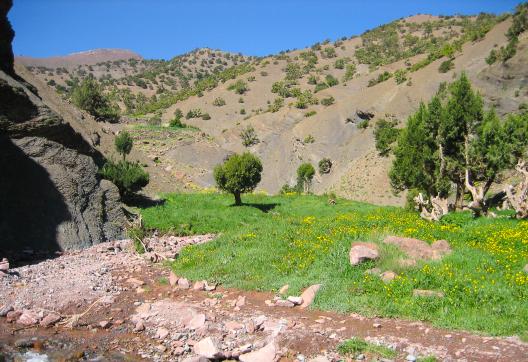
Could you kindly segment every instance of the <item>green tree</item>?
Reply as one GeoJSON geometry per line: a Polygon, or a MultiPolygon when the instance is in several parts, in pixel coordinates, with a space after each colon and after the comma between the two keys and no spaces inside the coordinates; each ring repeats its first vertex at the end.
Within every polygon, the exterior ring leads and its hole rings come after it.
{"type": "Polygon", "coordinates": [[[123,157],[123,161],[125,161],[127,155],[131,152],[133,145],[133,140],[129,133],[126,131],[121,131],[115,139],[115,147],[117,152],[123,157]]]}
{"type": "Polygon", "coordinates": [[[399,133],[399,129],[396,128],[398,121],[396,120],[391,120],[381,119],[376,122],[374,132],[376,149],[378,150],[379,155],[385,157],[389,155],[392,146],[396,141],[398,137],[399,133]]]}
{"type": "Polygon", "coordinates": [[[309,192],[312,181],[315,174],[315,170],[313,166],[309,163],[303,163],[298,167],[297,172],[297,186],[299,190],[303,190],[305,192],[309,192]]]}
{"type": "Polygon", "coordinates": [[[89,76],[83,80],[81,84],[76,86],[73,90],[72,95],[72,102],[78,107],[86,111],[98,120],[116,121],[118,117],[118,110],[116,106],[112,105],[108,97],[103,94],[102,89],[98,82],[91,76],[89,76]]]}
{"type": "Polygon", "coordinates": [[[149,175],[138,162],[131,162],[122,160],[118,162],[108,161],[100,171],[100,176],[114,183],[119,189],[121,196],[127,197],[145,187],[149,182],[149,175]]]}
{"type": "Polygon", "coordinates": [[[234,195],[235,199],[235,205],[242,205],[241,194],[253,191],[261,180],[261,175],[263,168],[260,159],[248,152],[246,152],[241,155],[236,154],[231,156],[222,164],[215,167],[214,172],[214,177],[219,189],[234,195]]]}

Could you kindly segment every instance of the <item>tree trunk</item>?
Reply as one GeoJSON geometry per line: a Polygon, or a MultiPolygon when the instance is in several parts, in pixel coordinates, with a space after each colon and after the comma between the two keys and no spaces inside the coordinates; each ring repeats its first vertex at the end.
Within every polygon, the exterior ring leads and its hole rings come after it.
{"type": "Polygon", "coordinates": [[[241,193],[240,192],[237,192],[233,193],[233,194],[235,198],[235,205],[239,206],[242,205],[241,197],[241,193]]]}
{"type": "Polygon", "coordinates": [[[516,217],[519,219],[528,219],[528,166],[525,161],[519,160],[517,166],[514,168],[523,176],[523,180],[515,187],[511,185],[508,185],[505,190],[509,203],[513,208],[516,212],[516,217]]]}
{"type": "Polygon", "coordinates": [[[459,183],[457,183],[456,188],[456,195],[455,206],[455,210],[461,210],[463,209],[464,195],[465,190],[463,185],[459,183]]]}

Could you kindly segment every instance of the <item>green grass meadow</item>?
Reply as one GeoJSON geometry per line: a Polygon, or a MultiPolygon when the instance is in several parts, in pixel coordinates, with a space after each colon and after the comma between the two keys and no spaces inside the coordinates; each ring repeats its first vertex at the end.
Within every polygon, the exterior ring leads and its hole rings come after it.
{"type": "Polygon", "coordinates": [[[211,243],[185,248],[172,266],[176,273],[194,280],[204,279],[221,283],[225,286],[251,290],[275,291],[285,284],[290,284],[290,295],[298,295],[303,288],[316,283],[323,285],[314,303],[314,308],[344,312],[355,312],[370,316],[398,317],[429,321],[434,325],[448,328],[469,330],[492,335],[518,335],[525,337],[528,332],[528,274],[522,270],[528,259],[528,222],[511,219],[509,214],[503,213],[496,219],[475,219],[468,213],[448,214],[439,224],[421,220],[416,213],[394,207],[382,207],[339,199],[336,205],[329,205],[325,196],[288,196],[243,195],[244,206],[234,207],[231,194],[165,194],[166,204],[141,210],[146,227],[174,234],[219,233],[219,237],[211,243]],[[439,261],[420,262],[416,266],[403,268],[396,262],[403,254],[396,247],[382,244],[381,240],[388,235],[415,237],[430,242],[440,239],[448,240],[454,252],[439,261]],[[352,267],[347,258],[352,241],[372,241],[380,244],[381,260],[352,267]],[[382,282],[378,276],[366,274],[366,270],[374,267],[397,272],[398,277],[389,283],[382,282]],[[430,289],[444,292],[445,298],[412,297],[412,289],[430,289]]]}

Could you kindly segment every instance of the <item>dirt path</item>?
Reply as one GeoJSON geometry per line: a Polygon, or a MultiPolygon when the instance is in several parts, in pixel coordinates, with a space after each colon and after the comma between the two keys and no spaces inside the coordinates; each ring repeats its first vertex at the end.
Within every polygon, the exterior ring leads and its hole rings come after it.
{"type": "MultiPolygon", "coordinates": [[[[356,315],[314,311],[297,307],[268,306],[275,296],[271,293],[251,292],[219,288],[208,291],[212,286],[169,276],[168,270],[160,264],[155,264],[129,251],[130,243],[115,243],[98,246],[79,252],[68,254],[42,263],[9,270],[11,275],[0,277],[0,306],[13,306],[14,310],[0,320],[0,361],[4,355],[6,360],[36,358],[42,361],[93,359],[112,360],[201,361],[195,355],[207,356],[211,359],[239,359],[243,361],[337,361],[343,358],[337,354],[335,347],[341,342],[352,337],[360,337],[396,350],[397,362],[432,355],[443,361],[528,361],[528,345],[513,338],[492,338],[434,328],[424,323],[390,319],[372,319],[356,315]],[[56,314],[62,319],[53,321],[47,328],[38,325],[56,314]],[[79,318],[70,317],[87,310],[91,306],[88,312],[79,318]]],[[[210,236],[189,238],[174,238],[171,245],[177,249],[181,246],[210,240],[210,236]]]]}

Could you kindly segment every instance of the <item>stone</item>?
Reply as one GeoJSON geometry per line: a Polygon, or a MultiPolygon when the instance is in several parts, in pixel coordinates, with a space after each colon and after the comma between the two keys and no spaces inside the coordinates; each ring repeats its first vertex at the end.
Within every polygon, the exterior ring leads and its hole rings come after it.
{"type": "Polygon", "coordinates": [[[394,245],[398,247],[412,259],[417,260],[438,260],[452,252],[448,242],[445,240],[437,240],[430,245],[426,242],[418,239],[394,236],[389,236],[384,239],[383,243],[394,245]]]}
{"type": "Polygon", "coordinates": [[[36,325],[39,321],[39,317],[37,313],[35,311],[31,310],[24,310],[17,320],[17,323],[27,326],[29,326],[36,325]]]}
{"type": "Polygon", "coordinates": [[[6,321],[9,323],[16,321],[22,314],[22,311],[20,310],[12,310],[6,314],[6,321]]]}
{"type": "Polygon", "coordinates": [[[218,359],[223,355],[217,346],[217,344],[210,336],[201,340],[194,345],[194,351],[197,355],[202,356],[211,360],[218,359]]]}
{"type": "Polygon", "coordinates": [[[14,310],[13,306],[9,305],[5,305],[0,308],[0,317],[6,317],[8,313],[14,310]]]}
{"type": "Polygon", "coordinates": [[[366,261],[375,260],[379,259],[379,252],[378,247],[375,243],[357,242],[353,242],[349,254],[349,261],[352,266],[356,266],[366,261]]]}
{"type": "Polygon", "coordinates": [[[296,305],[294,303],[288,300],[284,300],[280,299],[275,302],[275,306],[280,307],[285,307],[292,308],[296,305]]]}
{"type": "Polygon", "coordinates": [[[320,288],[322,284],[315,284],[305,289],[301,295],[301,297],[303,300],[303,302],[300,307],[304,309],[311,305],[315,298],[316,294],[320,288]]]}
{"type": "Polygon", "coordinates": [[[146,284],[145,283],[145,282],[136,278],[130,278],[125,281],[130,284],[132,284],[135,288],[140,287],[146,284]]]}
{"type": "Polygon", "coordinates": [[[8,271],[10,266],[8,260],[5,258],[3,258],[1,262],[0,260],[0,271],[2,272],[6,272],[8,271]]]}
{"type": "Polygon", "coordinates": [[[279,289],[279,294],[282,295],[286,294],[289,288],[289,285],[287,284],[283,286],[279,289]]]}
{"type": "Polygon", "coordinates": [[[246,297],[244,296],[239,296],[236,301],[235,303],[235,307],[239,307],[239,308],[245,305],[246,301],[246,297]]]}
{"type": "Polygon", "coordinates": [[[413,362],[415,362],[417,359],[414,355],[410,354],[406,356],[406,361],[413,362]]]}
{"type": "Polygon", "coordinates": [[[205,282],[201,281],[196,281],[193,286],[193,290],[197,291],[201,291],[205,290],[205,282]]]}
{"type": "Polygon", "coordinates": [[[274,362],[277,352],[277,346],[273,341],[268,344],[262,348],[252,352],[246,354],[242,354],[239,358],[240,361],[245,362],[274,362]]]}
{"type": "Polygon", "coordinates": [[[313,358],[308,360],[310,362],[330,362],[330,361],[327,357],[323,356],[317,356],[313,358]]]}
{"type": "Polygon", "coordinates": [[[198,329],[204,326],[205,324],[206,318],[205,314],[197,314],[192,317],[192,319],[187,323],[186,327],[190,329],[198,329]]]}
{"type": "Polygon", "coordinates": [[[379,323],[373,323],[373,327],[378,329],[382,327],[383,326],[379,323]]]}
{"type": "Polygon", "coordinates": [[[248,334],[252,334],[256,331],[256,327],[254,322],[251,319],[250,321],[246,323],[245,327],[246,331],[248,334]]]}
{"type": "Polygon", "coordinates": [[[211,291],[217,290],[216,289],[217,285],[215,284],[208,284],[206,281],[205,283],[205,290],[210,292],[211,291]]]}
{"type": "Polygon", "coordinates": [[[179,277],[172,271],[169,274],[169,283],[171,287],[175,287],[178,282],[179,277]]]}
{"type": "Polygon", "coordinates": [[[377,268],[370,268],[372,269],[368,269],[363,273],[365,274],[376,275],[378,276],[382,274],[382,273],[381,269],[377,268]]]}
{"type": "Polygon", "coordinates": [[[413,292],[413,296],[416,297],[435,297],[442,298],[444,297],[444,293],[440,291],[428,290],[414,289],[413,292]]]}
{"type": "Polygon", "coordinates": [[[264,315],[260,315],[253,320],[256,330],[260,329],[267,320],[267,317],[264,315]]]}
{"type": "Polygon", "coordinates": [[[54,325],[61,320],[61,316],[58,314],[54,313],[50,313],[40,321],[40,326],[46,328],[54,325]]]}
{"type": "Polygon", "coordinates": [[[229,321],[224,323],[225,328],[230,332],[235,332],[244,328],[244,325],[238,322],[234,321],[229,321]]]}
{"type": "Polygon", "coordinates": [[[205,357],[201,356],[191,356],[193,357],[188,357],[183,360],[182,362],[209,362],[209,359],[205,357]]]}
{"type": "Polygon", "coordinates": [[[395,279],[397,275],[395,272],[391,271],[384,271],[380,276],[383,282],[388,283],[395,279]]]}
{"type": "Polygon", "coordinates": [[[143,321],[139,320],[141,321],[138,321],[135,325],[134,329],[132,330],[135,332],[141,332],[145,330],[145,326],[143,321]]]}
{"type": "Polygon", "coordinates": [[[190,287],[190,282],[185,278],[179,278],[177,282],[177,284],[178,288],[185,289],[189,289],[190,287]]]}
{"type": "Polygon", "coordinates": [[[286,299],[291,302],[295,305],[300,305],[304,302],[303,301],[302,297],[298,296],[290,296],[286,299]]]}
{"type": "Polygon", "coordinates": [[[159,327],[156,332],[155,337],[159,339],[164,339],[169,335],[169,331],[165,328],[163,327],[159,327]]]}
{"type": "Polygon", "coordinates": [[[110,323],[109,321],[103,320],[98,323],[99,327],[103,329],[106,329],[110,327],[110,323]]]}

